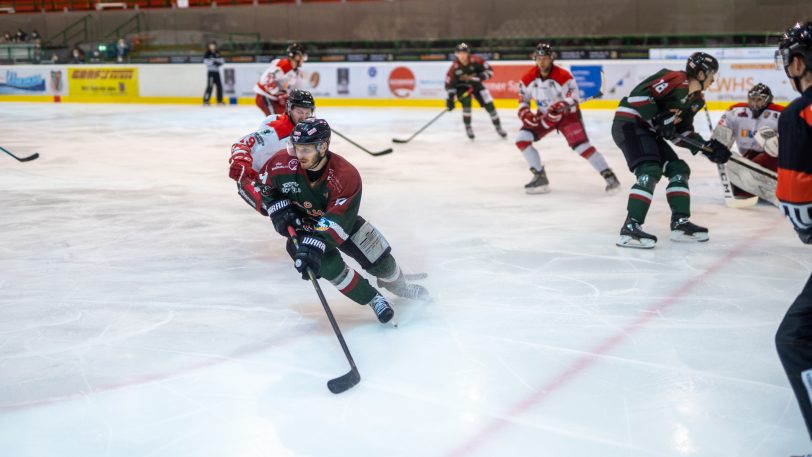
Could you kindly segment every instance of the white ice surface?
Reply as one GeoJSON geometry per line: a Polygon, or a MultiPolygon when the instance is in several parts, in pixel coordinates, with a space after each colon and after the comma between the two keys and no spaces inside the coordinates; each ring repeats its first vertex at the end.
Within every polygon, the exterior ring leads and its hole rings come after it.
{"type": "MultiPolygon", "coordinates": [[[[318,109],[336,129],[371,149],[396,148],[390,156],[371,157],[336,137],[331,148],[354,163],[365,181],[361,214],[383,230],[405,270],[430,274],[425,283],[436,299],[430,304],[396,302],[401,327],[379,325],[370,309],[354,304],[321,282],[364,379],[357,387],[340,395],[330,394],[324,383],[349,369],[310,284],[299,279],[272,225],[242,202],[226,172],[230,142],[254,128],[261,117],[255,107],[7,104],[0,105],[0,145],[22,156],[38,150],[42,158],[25,164],[0,155],[0,456],[56,456],[173,457],[274,456],[564,456],[649,457],[660,456],[783,457],[812,450],[772,341],[776,327],[812,270],[810,254],[772,205],[740,210],[725,208],[713,164],[680,151],[692,167],[693,221],[711,229],[708,244],[677,244],[668,240],[669,211],[661,181],[645,228],[661,238],[654,251],[615,248],[632,177],[609,135],[611,112],[586,112],[588,133],[621,178],[623,193],[604,196],[602,179],[555,134],[538,143],[551,183],[551,194],[527,196],[521,187],[531,176],[513,141],[497,138],[483,110],[474,110],[475,142],[465,139],[458,110],[447,115],[407,145],[392,145],[391,137],[407,137],[438,112],[426,109],[318,109]]],[[[519,127],[513,111],[500,112],[512,136],[519,127]]]]}

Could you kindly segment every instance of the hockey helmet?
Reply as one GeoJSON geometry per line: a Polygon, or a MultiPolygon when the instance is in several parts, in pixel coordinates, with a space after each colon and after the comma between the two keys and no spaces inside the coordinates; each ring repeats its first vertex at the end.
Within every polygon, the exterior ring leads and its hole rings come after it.
{"type": "Polygon", "coordinates": [[[711,73],[717,73],[719,69],[719,65],[718,60],[709,54],[702,52],[695,52],[687,59],[685,71],[689,77],[699,80],[698,76],[700,71],[704,73],[704,78],[699,82],[704,82],[711,73]]]}
{"type": "Polygon", "coordinates": [[[758,83],[748,91],[748,105],[754,113],[755,117],[757,117],[772,103],[773,95],[769,87],[762,83],[758,83]]]}

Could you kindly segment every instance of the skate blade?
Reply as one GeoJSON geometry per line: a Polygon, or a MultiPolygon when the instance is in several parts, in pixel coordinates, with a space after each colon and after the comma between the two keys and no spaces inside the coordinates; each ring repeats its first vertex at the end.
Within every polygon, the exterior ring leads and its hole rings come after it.
{"type": "Polygon", "coordinates": [[[536,194],[545,194],[550,192],[550,190],[549,186],[545,185],[546,186],[540,186],[528,188],[525,189],[526,193],[531,195],[536,194]]]}
{"type": "Polygon", "coordinates": [[[623,247],[642,249],[650,249],[654,248],[656,244],[656,240],[646,239],[635,239],[630,236],[626,235],[621,235],[617,242],[616,241],[616,246],[623,247]]]}
{"type": "Polygon", "coordinates": [[[734,208],[745,208],[755,206],[758,202],[759,197],[755,196],[749,198],[729,198],[725,199],[725,203],[727,207],[734,208]]]}
{"type": "Polygon", "coordinates": [[[709,240],[709,236],[707,232],[702,233],[702,232],[692,235],[688,235],[681,231],[672,231],[670,238],[672,241],[679,242],[705,242],[709,240]]]}
{"type": "Polygon", "coordinates": [[[620,186],[615,186],[617,187],[610,188],[605,190],[606,194],[608,195],[612,195],[617,194],[620,190],[620,186]]]}

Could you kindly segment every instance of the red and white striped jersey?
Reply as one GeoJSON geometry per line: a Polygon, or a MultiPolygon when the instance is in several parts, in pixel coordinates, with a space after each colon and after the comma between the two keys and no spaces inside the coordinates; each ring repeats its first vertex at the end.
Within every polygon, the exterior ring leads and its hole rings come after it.
{"type": "Polygon", "coordinates": [[[550,74],[544,79],[537,65],[534,65],[521,79],[519,87],[519,109],[531,107],[531,100],[536,100],[539,112],[546,112],[549,106],[560,101],[564,101],[570,105],[570,112],[577,112],[580,99],[580,93],[575,80],[570,72],[559,66],[553,64],[550,74]]]}
{"type": "MultiPolygon", "coordinates": [[[[755,137],[756,132],[761,128],[765,126],[777,131],[778,127],[778,120],[783,108],[781,105],[771,104],[756,118],[747,103],[738,103],[731,106],[723,115],[719,121],[718,125],[727,127],[732,131],[738,150],[742,154],[747,151],[765,152],[763,147],[756,142],[755,137]]],[[[730,147],[730,144],[725,145],[730,147]]]]}
{"type": "Polygon", "coordinates": [[[258,94],[276,100],[280,92],[288,92],[298,87],[301,77],[301,73],[299,68],[294,69],[289,58],[280,58],[272,61],[270,67],[264,72],[255,86],[254,91],[258,94]]]}

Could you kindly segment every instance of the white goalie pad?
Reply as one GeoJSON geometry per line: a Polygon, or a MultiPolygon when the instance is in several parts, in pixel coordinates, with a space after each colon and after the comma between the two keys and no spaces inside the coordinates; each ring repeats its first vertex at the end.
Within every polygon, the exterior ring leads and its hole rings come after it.
{"type": "Polygon", "coordinates": [[[725,165],[725,167],[731,184],[763,199],[778,207],[779,202],[776,196],[777,178],[777,174],[766,168],[743,157],[732,157],[725,165]]]}
{"type": "Polygon", "coordinates": [[[356,233],[352,235],[350,239],[359,249],[370,263],[376,262],[390,246],[388,242],[378,230],[369,222],[365,222],[356,233]]]}
{"type": "Polygon", "coordinates": [[[754,138],[757,144],[762,147],[767,154],[773,157],[778,157],[778,133],[772,128],[767,126],[763,126],[754,134],[754,138]]]}
{"type": "Polygon", "coordinates": [[[735,140],[734,136],[734,132],[728,127],[720,124],[713,130],[711,138],[717,140],[728,148],[731,147],[735,140]]]}

